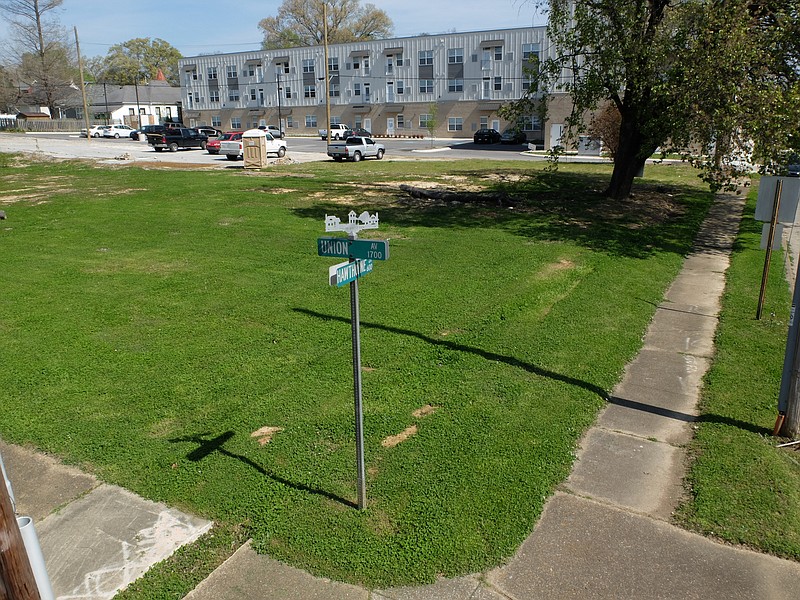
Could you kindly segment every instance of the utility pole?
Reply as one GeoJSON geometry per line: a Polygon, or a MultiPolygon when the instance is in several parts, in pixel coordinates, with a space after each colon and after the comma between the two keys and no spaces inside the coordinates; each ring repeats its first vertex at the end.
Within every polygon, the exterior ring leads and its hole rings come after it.
{"type": "Polygon", "coordinates": [[[326,120],[325,127],[328,132],[327,139],[327,143],[330,143],[331,135],[330,129],[331,125],[330,92],[328,45],[328,30],[327,7],[327,1],[323,0],[323,14],[324,24],[323,28],[324,36],[324,69],[325,87],[326,109],[326,120]]]}
{"type": "Polygon", "coordinates": [[[5,481],[0,476],[0,598],[11,600],[40,600],[40,595],[19,528],[5,481]]]}
{"type": "Polygon", "coordinates": [[[90,128],[90,124],[85,82],[84,76],[83,63],[80,50],[77,28],[78,27],[74,26],[74,32],[76,45],[76,49],[79,65],[79,72],[81,83],[81,88],[84,114],[84,118],[87,134],[87,142],[91,142],[91,136],[89,132],[90,128]]]}

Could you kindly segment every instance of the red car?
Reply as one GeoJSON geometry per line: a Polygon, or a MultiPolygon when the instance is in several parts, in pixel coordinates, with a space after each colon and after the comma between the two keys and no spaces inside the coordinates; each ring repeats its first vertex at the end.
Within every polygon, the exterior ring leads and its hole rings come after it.
{"type": "Polygon", "coordinates": [[[234,139],[240,139],[242,135],[243,131],[233,131],[224,133],[216,138],[208,140],[206,148],[209,154],[219,154],[221,142],[234,139]]]}

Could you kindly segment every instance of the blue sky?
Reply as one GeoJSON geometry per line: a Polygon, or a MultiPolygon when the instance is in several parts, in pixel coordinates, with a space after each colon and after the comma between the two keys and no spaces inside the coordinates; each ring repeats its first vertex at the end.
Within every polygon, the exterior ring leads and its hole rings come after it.
{"type": "MultiPolygon", "coordinates": [[[[100,0],[64,0],[57,19],[72,34],[72,27],[77,26],[82,54],[87,57],[105,55],[111,45],[139,37],[163,39],[177,48],[185,56],[222,52],[236,52],[259,48],[262,36],[257,24],[262,18],[276,15],[282,0],[173,0],[168,1],[142,0],[135,2],[111,2],[100,0]]],[[[534,18],[534,8],[529,0],[372,0],[372,4],[386,12],[393,21],[395,37],[413,36],[422,33],[434,34],[451,31],[472,31],[544,24],[541,18],[534,18]]],[[[8,37],[5,19],[0,19],[0,38],[8,37]]],[[[371,0],[361,0],[364,5],[371,0]]]]}

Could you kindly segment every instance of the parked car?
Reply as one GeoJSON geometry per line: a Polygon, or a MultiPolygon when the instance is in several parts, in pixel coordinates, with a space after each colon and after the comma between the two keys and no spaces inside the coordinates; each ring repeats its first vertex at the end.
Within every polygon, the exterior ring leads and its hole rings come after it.
{"type": "MultiPolygon", "coordinates": [[[[225,154],[227,159],[233,161],[244,158],[244,150],[243,133],[239,133],[228,140],[222,142],[220,146],[220,153],[225,154]]],[[[264,132],[266,151],[266,155],[274,154],[281,158],[287,153],[287,143],[281,139],[273,137],[270,133],[264,132]]]]}
{"type": "Polygon", "coordinates": [[[373,157],[378,160],[382,159],[385,153],[385,146],[367,137],[351,136],[345,140],[337,141],[332,141],[328,144],[327,151],[328,156],[332,157],[335,161],[339,162],[343,160],[358,162],[366,158],[373,157]]]}
{"type": "Polygon", "coordinates": [[[116,138],[125,137],[130,138],[131,131],[134,131],[132,127],[125,125],[117,124],[107,126],[107,128],[103,130],[102,135],[104,137],[111,137],[116,138]]]}
{"type": "Polygon", "coordinates": [[[214,137],[215,138],[221,136],[222,132],[213,127],[207,126],[200,126],[195,128],[194,129],[198,132],[204,134],[210,138],[214,137]]]}
{"type": "Polygon", "coordinates": [[[90,136],[94,138],[102,137],[103,131],[108,126],[102,125],[96,125],[91,127],[88,131],[88,136],[86,128],[82,128],[80,131],[80,137],[86,137],[90,136]]]}
{"type": "Polygon", "coordinates": [[[527,142],[527,138],[525,133],[521,131],[516,129],[506,130],[501,136],[500,140],[501,144],[523,144],[527,142]]]}
{"type": "Polygon", "coordinates": [[[346,139],[350,137],[355,136],[371,138],[372,136],[371,132],[363,128],[359,127],[360,128],[355,128],[347,130],[342,134],[343,139],[346,139]]]}
{"type": "Polygon", "coordinates": [[[265,126],[260,126],[257,128],[266,131],[272,135],[276,139],[285,139],[285,133],[278,128],[280,127],[273,125],[267,125],[265,126]]]}
{"type": "Polygon", "coordinates": [[[485,143],[490,143],[488,144],[496,143],[501,141],[501,135],[498,131],[494,129],[490,129],[482,128],[475,132],[473,138],[474,144],[485,143]]]}
{"type": "Polygon", "coordinates": [[[131,139],[136,140],[142,139],[142,137],[146,138],[147,133],[151,133],[156,132],[158,128],[164,126],[152,125],[144,125],[141,129],[131,130],[130,135],[131,139]]]}
{"type": "MultiPolygon", "coordinates": [[[[331,140],[345,139],[343,137],[344,132],[351,129],[348,125],[341,123],[337,124],[330,124],[331,134],[331,140]]],[[[328,129],[319,129],[318,132],[322,140],[327,140],[328,134],[328,129]]]]}
{"type": "Polygon", "coordinates": [[[241,139],[243,131],[235,131],[231,132],[222,133],[219,137],[213,139],[209,139],[206,146],[206,149],[209,154],[218,155],[220,152],[220,145],[222,141],[237,140],[241,139]]]}

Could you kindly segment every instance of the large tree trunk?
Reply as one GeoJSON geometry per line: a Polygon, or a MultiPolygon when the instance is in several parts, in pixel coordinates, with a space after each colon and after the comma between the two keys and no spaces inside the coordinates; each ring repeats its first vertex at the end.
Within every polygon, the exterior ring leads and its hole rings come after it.
{"type": "Polygon", "coordinates": [[[612,199],[624,199],[631,195],[634,178],[641,173],[647,158],[656,150],[657,146],[650,143],[642,132],[638,122],[632,114],[635,111],[627,111],[622,114],[620,127],[619,144],[615,157],[611,180],[605,194],[612,199]]]}

